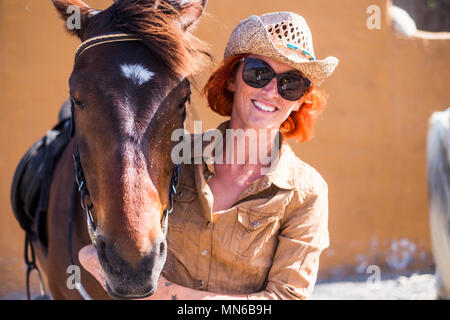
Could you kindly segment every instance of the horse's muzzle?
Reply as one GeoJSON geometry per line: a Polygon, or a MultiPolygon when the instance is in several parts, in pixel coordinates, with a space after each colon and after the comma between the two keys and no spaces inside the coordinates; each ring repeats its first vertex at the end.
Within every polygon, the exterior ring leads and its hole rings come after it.
{"type": "Polygon", "coordinates": [[[104,236],[97,237],[97,248],[98,256],[104,272],[106,281],[108,294],[113,298],[118,299],[133,299],[144,298],[152,295],[156,291],[158,280],[166,258],[167,250],[167,245],[164,237],[154,243],[149,253],[140,257],[137,261],[132,264],[124,259],[119,253],[115,245],[107,240],[104,236]]]}

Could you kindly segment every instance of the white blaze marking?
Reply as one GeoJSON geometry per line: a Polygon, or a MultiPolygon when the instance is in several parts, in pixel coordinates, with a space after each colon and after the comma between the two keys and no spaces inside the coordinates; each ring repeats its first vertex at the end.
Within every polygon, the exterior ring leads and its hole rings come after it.
{"type": "Polygon", "coordinates": [[[135,65],[123,64],[125,65],[121,65],[121,70],[123,75],[127,78],[133,81],[136,85],[141,85],[147,82],[154,77],[154,73],[145,68],[144,66],[136,64],[135,65]]]}

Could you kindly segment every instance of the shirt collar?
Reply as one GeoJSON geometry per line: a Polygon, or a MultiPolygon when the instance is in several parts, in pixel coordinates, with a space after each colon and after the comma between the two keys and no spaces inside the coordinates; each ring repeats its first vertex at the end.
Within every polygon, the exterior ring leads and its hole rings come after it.
{"type": "MultiPolygon", "coordinates": [[[[287,142],[285,137],[280,133],[280,151],[276,160],[264,177],[267,186],[270,186],[271,182],[281,189],[294,189],[297,184],[295,180],[296,175],[293,171],[293,165],[299,160],[287,142]]],[[[205,175],[213,175],[215,174],[213,158],[209,158],[203,159],[203,154],[196,154],[192,151],[192,158],[195,162],[193,163],[202,163],[203,169],[205,175]]],[[[218,143],[223,140],[227,129],[229,128],[230,120],[221,123],[216,129],[221,132],[219,139],[212,141],[203,141],[203,137],[204,133],[194,135],[194,139],[201,139],[202,150],[211,143],[218,143]]],[[[200,144],[200,141],[196,142],[200,144]]]]}

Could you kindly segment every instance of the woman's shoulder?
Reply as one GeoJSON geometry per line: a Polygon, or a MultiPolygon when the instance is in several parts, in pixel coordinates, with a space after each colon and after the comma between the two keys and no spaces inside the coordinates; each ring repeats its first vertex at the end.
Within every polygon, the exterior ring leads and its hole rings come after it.
{"type": "Polygon", "coordinates": [[[289,174],[291,178],[291,183],[294,189],[298,194],[300,198],[304,199],[308,197],[319,193],[328,192],[328,185],[324,178],[318,170],[312,165],[307,163],[294,153],[290,146],[288,146],[287,154],[288,158],[286,162],[289,164],[289,174]]]}
{"type": "Polygon", "coordinates": [[[285,211],[284,220],[286,223],[290,221],[298,221],[294,219],[300,219],[303,221],[307,221],[305,219],[313,219],[308,221],[312,225],[316,224],[326,218],[328,214],[328,186],[326,181],[316,168],[306,162],[299,157],[293,152],[289,155],[290,171],[292,177],[293,193],[288,205],[285,211]]]}

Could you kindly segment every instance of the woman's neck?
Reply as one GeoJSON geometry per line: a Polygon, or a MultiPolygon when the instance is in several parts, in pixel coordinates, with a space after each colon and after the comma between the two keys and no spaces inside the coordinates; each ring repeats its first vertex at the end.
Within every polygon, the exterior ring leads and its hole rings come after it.
{"type": "Polygon", "coordinates": [[[234,121],[230,120],[229,128],[225,132],[223,148],[224,153],[223,158],[224,164],[241,165],[255,167],[266,167],[270,166],[272,161],[278,156],[279,146],[279,130],[276,128],[265,128],[259,129],[246,127],[242,125],[237,125],[234,121]]]}

